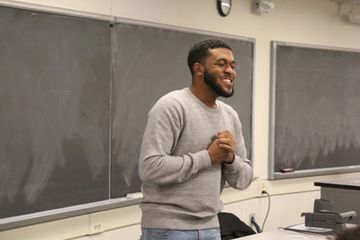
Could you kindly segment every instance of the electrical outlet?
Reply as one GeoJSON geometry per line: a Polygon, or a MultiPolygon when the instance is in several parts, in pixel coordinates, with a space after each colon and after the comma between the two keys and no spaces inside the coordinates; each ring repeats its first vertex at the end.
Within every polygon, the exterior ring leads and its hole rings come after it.
{"type": "Polygon", "coordinates": [[[101,223],[94,223],[96,224],[91,224],[90,229],[90,234],[94,234],[99,233],[104,231],[101,223]]]}
{"type": "Polygon", "coordinates": [[[249,221],[248,222],[250,226],[251,224],[251,219],[256,217],[255,213],[250,213],[249,216],[249,221]]]}
{"type": "Polygon", "coordinates": [[[263,195],[263,191],[269,192],[269,182],[267,181],[259,181],[258,184],[258,195],[261,196],[263,195]]]}

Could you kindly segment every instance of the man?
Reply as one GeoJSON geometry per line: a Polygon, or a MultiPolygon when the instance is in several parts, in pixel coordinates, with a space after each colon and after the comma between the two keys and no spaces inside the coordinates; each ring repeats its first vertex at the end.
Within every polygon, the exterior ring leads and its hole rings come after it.
{"type": "Polygon", "coordinates": [[[140,206],[142,210],[142,240],[160,239],[189,240],[195,239],[220,240],[219,222],[216,216],[223,208],[220,195],[226,181],[233,187],[237,189],[245,189],[251,182],[253,173],[250,161],[246,159],[246,151],[240,121],[236,112],[228,105],[218,100],[218,96],[231,97],[234,93],[234,82],[236,77],[234,56],[230,47],[226,44],[218,40],[205,40],[194,45],[188,55],[188,63],[192,76],[192,82],[191,87],[171,92],[159,99],[148,114],[148,121],[144,134],[141,150],[139,165],[139,171],[140,177],[143,182],[142,189],[144,197],[140,206]]]}

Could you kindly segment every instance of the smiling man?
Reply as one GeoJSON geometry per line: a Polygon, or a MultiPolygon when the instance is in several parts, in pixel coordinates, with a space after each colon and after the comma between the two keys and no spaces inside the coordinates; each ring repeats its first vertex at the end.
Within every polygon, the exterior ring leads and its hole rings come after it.
{"type": "Polygon", "coordinates": [[[160,98],[148,113],[148,122],[144,133],[139,164],[139,171],[140,177],[143,182],[142,189],[144,197],[140,206],[142,211],[142,240],[149,240],[161,239],[176,240],[184,239],[189,240],[221,240],[217,215],[223,208],[220,195],[226,181],[235,189],[245,189],[251,182],[253,173],[251,163],[246,157],[246,152],[241,123],[237,114],[230,106],[216,99],[220,96],[231,97],[234,93],[234,84],[236,76],[234,56],[230,47],[222,41],[212,39],[197,43],[190,50],[188,56],[188,64],[192,77],[192,82],[189,88],[173,91],[160,98]]]}

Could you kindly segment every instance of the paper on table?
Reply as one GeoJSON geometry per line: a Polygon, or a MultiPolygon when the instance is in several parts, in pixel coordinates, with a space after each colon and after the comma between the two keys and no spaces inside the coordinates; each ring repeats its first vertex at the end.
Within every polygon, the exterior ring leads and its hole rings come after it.
{"type": "Polygon", "coordinates": [[[333,233],[333,229],[326,228],[310,227],[304,225],[306,224],[298,224],[290,226],[284,229],[289,230],[290,230],[302,232],[316,233],[319,234],[329,234],[333,233]]]}

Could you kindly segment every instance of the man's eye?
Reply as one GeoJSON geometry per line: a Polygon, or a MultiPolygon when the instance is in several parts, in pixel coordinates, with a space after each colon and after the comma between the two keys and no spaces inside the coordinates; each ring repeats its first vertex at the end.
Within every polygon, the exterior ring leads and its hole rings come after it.
{"type": "Polygon", "coordinates": [[[227,64],[222,62],[218,62],[220,63],[216,63],[217,66],[222,67],[226,67],[227,64]]]}
{"type": "MultiPolygon", "coordinates": [[[[228,63],[224,62],[219,62],[214,64],[222,68],[226,68],[228,65],[228,63]]],[[[229,64],[232,69],[235,69],[236,68],[235,64],[229,64]]]]}

